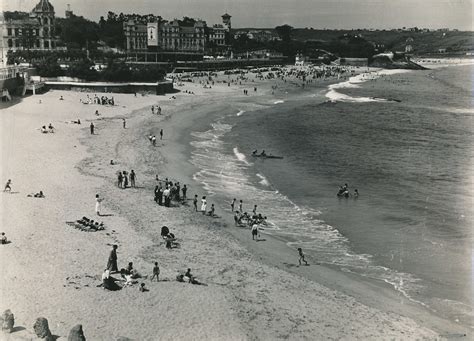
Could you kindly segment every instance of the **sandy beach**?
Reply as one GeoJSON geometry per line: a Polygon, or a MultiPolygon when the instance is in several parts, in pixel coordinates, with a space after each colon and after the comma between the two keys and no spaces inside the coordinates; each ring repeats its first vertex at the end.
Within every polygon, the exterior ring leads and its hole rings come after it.
{"type": "MultiPolygon", "coordinates": [[[[120,336],[136,340],[351,340],[437,340],[464,335],[468,331],[432,315],[382,286],[359,281],[354,277],[316,264],[297,268],[297,254],[276,238],[263,234],[264,242],[252,242],[249,230],[233,226],[231,212],[218,210],[216,219],[194,212],[192,203],[166,208],[153,202],[153,190],[157,184],[155,175],[188,185],[188,197],[207,195],[192,177],[194,169],[187,159],[189,131],[213,112],[221,110],[230,100],[239,103],[243,110],[250,110],[284,100],[285,96],[308,96],[310,89],[304,91],[289,81],[272,94],[272,80],[252,80],[239,85],[216,82],[210,89],[196,83],[180,82],[179,93],[162,96],[148,95],[114,94],[115,107],[79,103],[87,94],[80,92],[54,91],[24,98],[21,102],[1,109],[1,181],[12,180],[12,193],[1,194],[2,222],[0,231],[4,231],[11,243],[0,247],[0,310],[10,309],[15,315],[17,330],[11,334],[0,334],[1,340],[29,340],[33,338],[33,325],[37,317],[47,317],[53,334],[65,339],[73,325],[82,324],[88,340],[117,340],[120,336]],[[114,292],[98,287],[113,243],[117,245],[119,268],[131,262],[141,274],[151,275],[154,262],[158,262],[161,270],[159,283],[144,279],[149,292],[140,292],[137,284],[114,292]],[[84,232],[65,224],[85,216],[105,222],[105,231],[84,232]],[[132,169],[137,173],[137,188],[120,189],[116,183],[116,172],[132,169]],[[159,232],[165,224],[178,238],[179,248],[168,250],[159,232]],[[206,286],[176,282],[176,275],[189,268],[206,286]],[[104,199],[102,216],[98,217],[94,210],[96,193],[104,199]],[[159,136],[159,129],[164,129],[164,136],[154,147],[148,140],[149,133],[159,136]],[[56,128],[54,133],[42,134],[39,128],[50,123],[56,128]],[[160,105],[163,115],[151,114],[151,105],[160,105]],[[26,197],[41,190],[46,198],[26,197]],[[91,121],[95,126],[95,135],[88,132],[91,121]],[[249,89],[250,96],[243,96],[242,89],[249,89]],[[81,119],[81,125],[70,122],[81,119]],[[121,124],[126,118],[126,128],[121,124]]],[[[327,86],[328,81],[314,86],[311,91],[327,86]]]]}

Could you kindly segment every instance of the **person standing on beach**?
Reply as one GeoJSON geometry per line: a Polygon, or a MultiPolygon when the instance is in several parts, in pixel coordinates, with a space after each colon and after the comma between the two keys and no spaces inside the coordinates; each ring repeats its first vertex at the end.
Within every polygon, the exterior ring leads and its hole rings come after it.
{"type": "Polygon", "coordinates": [[[258,230],[258,226],[257,224],[253,224],[252,227],[251,231],[252,233],[252,240],[254,240],[258,241],[258,235],[259,231],[258,230]]]}
{"type": "Polygon", "coordinates": [[[163,204],[163,189],[161,185],[160,184],[158,191],[158,203],[161,207],[163,204]]]}
{"type": "Polygon", "coordinates": [[[121,188],[122,188],[123,178],[122,172],[119,171],[117,176],[118,178],[118,187],[121,188]]]}
{"type": "Polygon", "coordinates": [[[171,191],[169,187],[170,186],[166,186],[166,188],[163,192],[163,196],[165,201],[165,207],[170,207],[171,201],[170,194],[171,196],[171,191]]]}
{"type": "Polygon", "coordinates": [[[194,208],[197,213],[198,210],[197,204],[198,202],[198,195],[195,195],[193,201],[194,208]]]}
{"type": "Polygon", "coordinates": [[[129,177],[130,177],[130,181],[131,187],[133,187],[134,189],[135,185],[136,175],[134,171],[135,170],[131,170],[129,177]]]}
{"type": "Polygon", "coordinates": [[[239,211],[242,212],[243,212],[243,200],[240,200],[239,203],[239,211]]]}
{"type": "Polygon", "coordinates": [[[95,126],[94,126],[93,122],[91,122],[90,127],[90,132],[92,136],[94,134],[94,130],[95,126]]]}
{"type": "Polygon", "coordinates": [[[201,200],[201,210],[204,216],[206,213],[206,209],[207,205],[206,196],[203,196],[201,200]]]}
{"type": "Polygon", "coordinates": [[[160,270],[158,264],[158,262],[154,262],[155,266],[153,268],[153,272],[152,276],[150,280],[153,281],[153,280],[156,276],[157,282],[159,282],[159,278],[160,270]]]}
{"type": "Polygon", "coordinates": [[[160,140],[164,139],[163,138],[163,129],[160,129],[160,140]]]}
{"type": "Polygon", "coordinates": [[[96,194],[96,201],[95,210],[98,216],[102,215],[100,214],[101,208],[101,202],[104,200],[98,196],[100,195],[98,194],[96,194]]]}
{"type": "Polygon", "coordinates": [[[182,199],[184,203],[187,199],[186,195],[187,193],[187,186],[188,185],[184,184],[182,190],[182,199]]]}
{"type": "Polygon", "coordinates": [[[234,198],[231,202],[230,206],[231,204],[231,211],[234,212],[235,202],[236,202],[236,198],[234,198]]]}
{"type": "Polygon", "coordinates": [[[254,205],[253,211],[252,211],[254,215],[256,215],[257,209],[257,205],[254,205]]]}
{"type": "Polygon", "coordinates": [[[156,137],[153,135],[151,139],[151,141],[154,147],[155,145],[156,147],[156,137]]]}
{"type": "Polygon", "coordinates": [[[121,119],[123,120],[123,128],[126,129],[126,122],[125,118],[121,119]]]}
{"type": "Polygon", "coordinates": [[[123,188],[127,188],[128,186],[128,179],[127,172],[125,171],[123,171],[123,188]]]}
{"type": "Polygon", "coordinates": [[[108,270],[111,272],[118,272],[117,257],[117,250],[118,246],[117,245],[113,245],[113,249],[111,251],[109,255],[107,266],[107,270],[108,270]]]}

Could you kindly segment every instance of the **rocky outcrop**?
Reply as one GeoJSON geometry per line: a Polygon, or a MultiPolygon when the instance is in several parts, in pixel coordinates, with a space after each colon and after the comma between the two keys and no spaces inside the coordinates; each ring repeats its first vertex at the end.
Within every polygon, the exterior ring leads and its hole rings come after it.
{"type": "Polygon", "coordinates": [[[403,69],[422,70],[427,69],[411,61],[403,54],[385,53],[374,55],[369,63],[369,67],[374,67],[388,69],[403,69]]]}
{"type": "Polygon", "coordinates": [[[9,310],[5,310],[0,318],[0,322],[2,331],[9,333],[11,333],[13,329],[14,325],[14,314],[9,310]]]}
{"type": "Polygon", "coordinates": [[[82,326],[80,323],[72,328],[68,336],[68,341],[86,341],[86,339],[83,332],[82,326]]]}
{"type": "Polygon", "coordinates": [[[49,328],[48,320],[47,319],[43,317],[38,317],[33,327],[35,333],[38,337],[46,340],[47,341],[54,341],[54,339],[49,328]]]}

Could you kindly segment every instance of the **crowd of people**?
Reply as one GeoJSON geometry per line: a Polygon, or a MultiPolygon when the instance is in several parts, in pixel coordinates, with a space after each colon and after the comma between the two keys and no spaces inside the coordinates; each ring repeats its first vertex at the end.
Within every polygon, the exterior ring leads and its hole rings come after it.
{"type": "MultiPolygon", "coordinates": [[[[80,98],[80,103],[87,104],[109,105],[115,105],[115,101],[113,96],[111,97],[110,98],[104,95],[104,96],[99,97],[96,95],[95,95],[92,97],[87,94],[85,100],[81,99],[80,98]]],[[[60,99],[61,101],[62,97],[62,95],[60,99]]]]}
{"type": "MultiPolygon", "coordinates": [[[[129,187],[134,188],[136,187],[136,183],[137,177],[135,171],[132,169],[129,174],[127,171],[118,171],[117,174],[117,186],[120,188],[125,189],[129,187]]],[[[111,160],[111,164],[114,165],[113,160],[111,160]]]]}
{"type": "Polygon", "coordinates": [[[172,207],[172,201],[179,203],[186,203],[187,199],[187,191],[188,189],[185,183],[182,188],[180,182],[171,182],[167,177],[164,181],[160,181],[157,176],[157,180],[159,183],[155,186],[154,193],[154,200],[158,205],[168,207],[172,207]]]}

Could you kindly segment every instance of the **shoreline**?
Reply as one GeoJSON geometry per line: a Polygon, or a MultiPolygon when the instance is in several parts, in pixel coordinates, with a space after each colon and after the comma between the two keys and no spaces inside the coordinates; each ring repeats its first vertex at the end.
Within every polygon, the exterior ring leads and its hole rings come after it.
{"type": "MultiPolygon", "coordinates": [[[[229,226],[230,216],[220,220],[203,217],[186,208],[171,208],[157,207],[152,200],[155,174],[171,175],[182,183],[191,184],[188,198],[201,186],[192,180],[192,168],[187,159],[190,146],[182,143],[195,121],[208,119],[210,111],[217,110],[229,93],[226,88],[217,86],[209,95],[187,96],[183,92],[177,95],[178,99],[170,102],[160,96],[149,101],[158,99],[164,114],[158,122],[147,110],[149,104],[121,114],[113,113],[101,123],[93,145],[87,135],[87,124],[78,135],[81,157],[71,157],[83,173],[67,175],[67,181],[81,180],[74,188],[80,198],[73,194],[70,204],[79,198],[79,205],[91,216],[93,212],[92,198],[95,191],[106,198],[105,210],[114,216],[104,218],[113,229],[108,229],[103,233],[84,233],[67,230],[69,237],[79,238],[84,249],[80,254],[89,259],[91,248],[95,249],[91,264],[86,264],[86,269],[97,277],[105,263],[110,243],[119,243],[119,260],[122,265],[132,258],[136,268],[147,274],[154,259],[159,261],[163,276],[170,280],[153,286],[146,281],[151,291],[144,302],[136,290],[125,289],[118,293],[107,293],[105,302],[102,290],[95,288],[82,288],[86,295],[80,294],[73,302],[82,308],[81,300],[90,295],[88,317],[83,317],[85,336],[118,335],[148,339],[153,331],[160,330],[162,339],[183,338],[268,339],[278,337],[300,338],[353,336],[357,338],[423,337],[436,339],[436,334],[417,324],[411,318],[418,318],[431,329],[437,321],[425,321],[429,318],[412,307],[405,311],[406,302],[399,302],[399,309],[410,318],[402,317],[392,312],[397,298],[393,297],[390,303],[385,302],[387,292],[372,297],[370,290],[380,290],[370,285],[352,281],[343,291],[352,288],[355,299],[328,287],[339,289],[337,283],[345,283],[350,276],[321,266],[303,268],[316,271],[309,275],[291,267],[286,268],[280,264],[296,257],[285,245],[270,237],[263,243],[245,242],[250,234],[229,226]],[[119,190],[114,184],[114,170],[136,168],[138,189],[119,190]],[[107,319],[98,319],[106,325],[99,328],[94,319],[93,298],[114,306],[112,312],[118,323],[109,323],[107,319]],[[189,266],[195,271],[199,279],[207,283],[208,287],[184,285],[173,280],[177,272],[189,266]],[[166,250],[159,235],[161,225],[168,225],[182,243],[180,250],[166,250]],[[153,150],[146,138],[152,123],[165,128],[165,144],[153,150]],[[156,310],[169,314],[168,321],[156,321],[145,315],[156,310]],[[174,306],[179,302],[187,306],[185,317],[174,306]],[[126,116],[128,128],[122,129],[119,122],[126,116]],[[110,158],[118,161],[117,167],[109,167],[110,158]],[[133,325],[130,335],[122,335],[132,327],[126,323],[133,325]],[[131,310],[138,315],[131,319],[131,310]],[[365,298],[359,293],[368,291],[365,298]],[[83,194],[85,186],[91,187],[83,194]],[[210,98],[211,104],[205,103],[210,98]]],[[[53,318],[59,316],[50,309],[45,310],[52,315],[50,323],[64,336],[78,318],[77,310],[70,310],[64,318],[70,325],[56,326],[53,318]]],[[[21,314],[32,315],[41,311],[22,309],[19,314],[14,306],[4,307],[3,303],[1,309],[11,308],[22,325],[28,326],[21,314]]],[[[60,226],[48,232],[58,233],[55,242],[60,243],[64,235],[60,226]]],[[[60,298],[71,293],[66,286],[59,294],[60,298]]],[[[35,237],[42,240],[48,237],[47,233],[35,237]]],[[[65,258],[70,257],[70,251],[63,249],[65,258]]],[[[243,98],[239,89],[230,89],[243,98]]],[[[15,244],[21,236],[13,236],[12,240],[15,244]]],[[[67,265],[83,268],[84,264],[67,265]]],[[[12,267],[10,275],[18,276],[12,267]]],[[[28,267],[32,265],[23,264],[20,268],[28,267]]],[[[26,229],[25,236],[32,232],[26,229]]],[[[12,302],[10,297],[5,304],[12,302]]]]}

